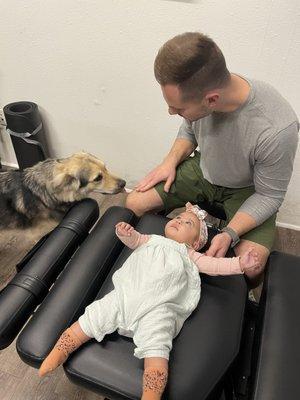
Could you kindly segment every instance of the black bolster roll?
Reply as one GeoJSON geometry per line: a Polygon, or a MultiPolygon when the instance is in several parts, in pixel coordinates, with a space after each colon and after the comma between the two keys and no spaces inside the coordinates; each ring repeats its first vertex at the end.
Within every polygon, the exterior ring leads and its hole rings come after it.
{"type": "Polygon", "coordinates": [[[119,256],[125,245],[117,237],[115,233],[115,225],[122,220],[134,225],[137,219],[131,210],[115,206],[109,208],[97,223],[88,237],[77,251],[61,274],[40,306],[18,337],[16,347],[19,355],[23,361],[32,366],[37,368],[49,352],[62,332],[66,328],[82,314],[86,306],[92,302],[115,261],[119,256]]]}
{"type": "Polygon", "coordinates": [[[31,276],[27,274],[22,273],[18,273],[13,279],[10,285],[14,285],[22,288],[25,289],[33,295],[39,300],[39,302],[44,298],[48,291],[48,288],[46,284],[37,276],[31,276]]]}
{"type": "Polygon", "coordinates": [[[7,347],[15,338],[36,307],[46,296],[50,287],[71,257],[77,248],[84,240],[88,234],[90,229],[99,217],[99,210],[96,200],[86,199],[77,203],[71,208],[62,221],[51,233],[47,239],[32,255],[22,269],[0,293],[0,349],[7,347]]]}

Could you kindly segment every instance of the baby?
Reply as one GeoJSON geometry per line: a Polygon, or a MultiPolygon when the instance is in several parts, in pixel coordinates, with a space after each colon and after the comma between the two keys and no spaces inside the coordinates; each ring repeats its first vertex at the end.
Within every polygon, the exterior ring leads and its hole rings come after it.
{"type": "Polygon", "coordinates": [[[69,355],[84,343],[94,337],[99,343],[104,336],[116,330],[122,335],[132,337],[136,347],[133,355],[144,360],[143,391],[142,400],[160,399],[167,383],[169,354],[172,347],[172,340],[180,331],[184,322],[196,307],[200,298],[201,284],[199,271],[211,275],[243,274],[246,269],[259,267],[258,256],[251,248],[240,257],[228,258],[213,258],[197,252],[207,242],[207,227],[204,220],[206,212],[187,202],[186,211],[169,221],[165,227],[165,236],[139,234],[129,223],[121,222],[116,225],[116,234],[123,243],[132,249],[136,249],[128,258],[120,269],[113,274],[114,289],[101,299],[93,302],[85,309],[85,313],[63,333],[39,369],[39,375],[43,376],[65,362],[69,355]]]}

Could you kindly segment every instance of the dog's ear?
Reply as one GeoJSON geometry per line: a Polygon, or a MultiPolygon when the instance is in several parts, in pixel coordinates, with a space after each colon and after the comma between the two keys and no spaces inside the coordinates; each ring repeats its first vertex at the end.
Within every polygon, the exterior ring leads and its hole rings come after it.
{"type": "Polygon", "coordinates": [[[61,173],[54,177],[54,178],[52,183],[55,190],[61,190],[65,187],[69,186],[73,183],[76,178],[68,174],[62,173],[61,173]]]}
{"type": "Polygon", "coordinates": [[[82,168],[78,170],[76,176],[79,182],[79,189],[87,186],[89,182],[89,174],[90,176],[88,169],[82,168]]]}
{"type": "Polygon", "coordinates": [[[90,182],[84,177],[80,177],[79,180],[80,183],[79,188],[81,188],[87,186],[87,184],[90,182]]]}

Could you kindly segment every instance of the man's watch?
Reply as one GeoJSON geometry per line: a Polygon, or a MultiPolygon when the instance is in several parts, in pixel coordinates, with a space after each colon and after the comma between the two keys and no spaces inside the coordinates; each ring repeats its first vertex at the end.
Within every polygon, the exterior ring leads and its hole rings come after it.
{"type": "Polygon", "coordinates": [[[240,239],[237,233],[231,228],[227,226],[220,231],[228,233],[232,240],[230,247],[232,248],[236,246],[239,243],[240,239]]]}

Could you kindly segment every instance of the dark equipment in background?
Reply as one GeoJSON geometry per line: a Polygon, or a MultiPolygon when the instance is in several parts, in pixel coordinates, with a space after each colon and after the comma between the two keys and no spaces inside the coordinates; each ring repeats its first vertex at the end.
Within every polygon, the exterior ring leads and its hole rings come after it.
{"type": "Polygon", "coordinates": [[[6,132],[10,135],[20,170],[32,166],[39,162],[44,160],[49,157],[41,118],[37,104],[27,101],[21,101],[7,104],[3,109],[7,125],[6,128],[6,132]]]}

